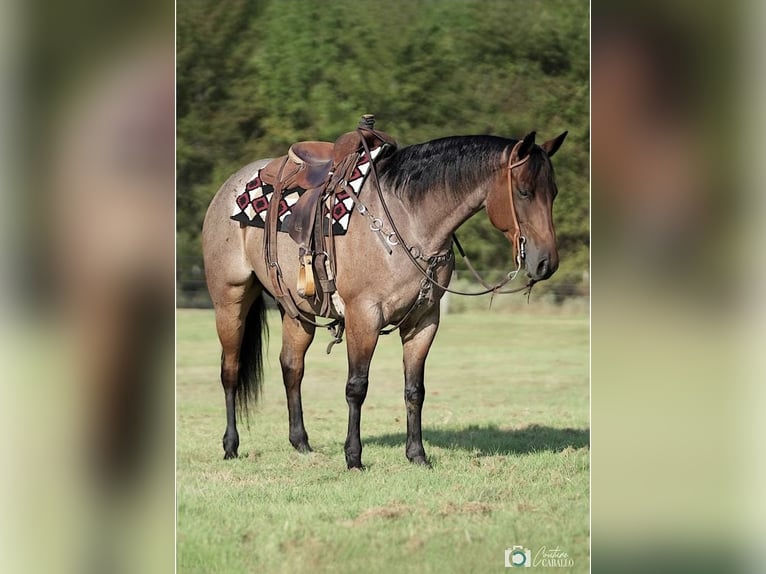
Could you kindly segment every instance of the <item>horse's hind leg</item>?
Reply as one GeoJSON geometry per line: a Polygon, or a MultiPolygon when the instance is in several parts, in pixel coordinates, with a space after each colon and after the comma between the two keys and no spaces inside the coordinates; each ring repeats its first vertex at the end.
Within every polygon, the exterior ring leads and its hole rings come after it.
{"type": "Polygon", "coordinates": [[[238,457],[239,437],[236,418],[236,400],[240,369],[240,357],[241,347],[245,332],[247,317],[254,300],[258,294],[251,286],[251,284],[237,286],[230,286],[214,300],[218,336],[222,346],[221,380],[224,391],[226,408],[226,428],[223,438],[224,460],[238,457]]]}
{"type": "Polygon", "coordinates": [[[287,400],[289,421],[289,441],[296,450],[306,453],[311,451],[303,419],[301,391],[301,385],[304,373],[304,362],[306,352],[313,340],[315,332],[315,326],[287,317],[283,314],[283,337],[280,361],[287,400]]]}
{"type": "Polygon", "coordinates": [[[439,325],[439,307],[437,302],[429,313],[418,320],[414,325],[402,325],[401,336],[403,347],[403,359],[405,375],[405,382],[404,395],[407,413],[407,432],[406,453],[407,459],[416,464],[428,465],[422,441],[421,418],[422,408],[425,396],[424,376],[425,368],[425,361],[439,325]]]}

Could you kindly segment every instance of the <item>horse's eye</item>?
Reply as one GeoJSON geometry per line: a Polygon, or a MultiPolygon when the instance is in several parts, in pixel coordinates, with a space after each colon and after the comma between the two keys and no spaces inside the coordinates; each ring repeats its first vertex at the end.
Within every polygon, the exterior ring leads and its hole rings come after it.
{"type": "Polygon", "coordinates": [[[520,187],[519,186],[518,191],[519,195],[522,197],[527,197],[529,196],[529,192],[528,189],[520,187]]]}

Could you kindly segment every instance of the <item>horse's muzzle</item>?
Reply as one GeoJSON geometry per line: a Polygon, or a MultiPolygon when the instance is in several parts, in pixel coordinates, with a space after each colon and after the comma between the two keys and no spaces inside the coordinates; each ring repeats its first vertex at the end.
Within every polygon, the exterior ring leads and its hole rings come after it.
{"type": "Polygon", "coordinates": [[[547,257],[544,257],[539,259],[533,271],[528,265],[527,270],[527,276],[536,281],[541,281],[549,278],[558,269],[558,260],[552,260],[547,257]]]}

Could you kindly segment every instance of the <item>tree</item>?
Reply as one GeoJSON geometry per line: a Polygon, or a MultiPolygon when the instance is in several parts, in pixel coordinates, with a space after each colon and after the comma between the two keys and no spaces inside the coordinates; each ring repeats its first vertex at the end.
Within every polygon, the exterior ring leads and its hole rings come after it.
{"type": "MultiPolygon", "coordinates": [[[[563,294],[563,285],[579,281],[588,263],[588,161],[589,141],[588,86],[589,70],[588,3],[582,0],[452,2],[341,0],[321,4],[309,1],[273,2],[186,0],[178,4],[178,256],[200,255],[199,234],[206,206],[221,183],[236,169],[257,158],[281,155],[292,142],[304,139],[332,140],[354,127],[361,113],[375,113],[379,127],[406,145],[448,135],[488,133],[518,138],[535,129],[546,140],[566,129],[570,135],[555,160],[560,192],[554,209],[562,261],[560,270],[544,287],[563,294]]],[[[461,228],[461,238],[475,265],[485,269],[509,268],[512,252],[504,237],[478,215],[461,228]]]]}

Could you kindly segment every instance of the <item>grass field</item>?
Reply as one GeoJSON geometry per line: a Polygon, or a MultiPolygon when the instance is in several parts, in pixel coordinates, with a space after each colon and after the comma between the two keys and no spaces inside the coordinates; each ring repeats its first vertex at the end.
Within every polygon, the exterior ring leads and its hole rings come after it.
{"type": "Polygon", "coordinates": [[[504,572],[504,550],[518,544],[530,549],[533,557],[542,546],[567,552],[575,566],[552,571],[587,572],[589,561],[589,477],[588,322],[585,313],[541,315],[474,312],[445,316],[427,364],[423,437],[432,470],[409,465],[404,455],[406,425],[399,335],[381,338],[371,368],[369,392],[362,412],[363,472],[345,470],[343,450],[347,420],[344,391],[346,366],[345,345],[337,346],[329,358],[323,352],[329,337],[320,331],[307,359],[303,393],[305,421],[314,453],[305,456],[294,451],[287,440],[287,413],[278,360],[280,333],[278,314],[270,315],[271,341],[267,359],[263,401],[251,416],[250,428],[240,424],[240,459],[223,462],[221,440],[225,424],[223,395],[218,378],[220,352],[211,311],[179,310],[177,317],[177,565],[180,573],[301,572],[504,572]]]}

